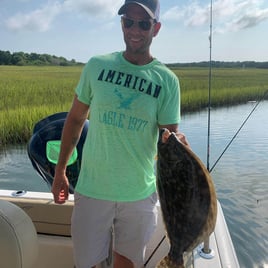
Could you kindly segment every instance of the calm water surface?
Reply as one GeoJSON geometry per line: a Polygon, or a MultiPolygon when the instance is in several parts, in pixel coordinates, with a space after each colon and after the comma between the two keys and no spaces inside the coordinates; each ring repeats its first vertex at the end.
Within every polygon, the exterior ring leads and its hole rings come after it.
{"type": "MultiPolygon", "coordinates": [[[[268,115],[268,100],[260,104],[249,119],[211,173],[216,186],[218,197],[222,205],[241,267],[250,268],[268,268],[268,115]]],[[[254,107],[256,103],[248,103],[250,104],[229,108],[219,109],[211,111],[211,127],[210,166],[211,168],[254,107]]],[[[185,117],[181,125],[182,130],[186,133],[193,149],[206,164],[207,144],[207,113],[200,113],[185,117]]]]}
{"type": "MultiPolygon", "coordinates": [[[[216,186],[218,197],[222,205],[226,219],[237,254],[241,268],[268,268],[268,101],[264,101],[257,108],[214,168],[211,173],[216,186]]],[[[9,147],[4,151],[0,151],[0,189],[6,189],[40,191],[49,191],[48,187],[33,169],[26,153],[26,146],[19,146],[15,147],[9,147]]],[[[213,165],[254,107],[256,103],[247,104],[229,108],[211,110],[210,156],[209,167],[213,165]]],[[[192,148],[205,164],[207,160],[207,112],[202,112],[182,117],[181,129],[187,136],[192,148]]]]}

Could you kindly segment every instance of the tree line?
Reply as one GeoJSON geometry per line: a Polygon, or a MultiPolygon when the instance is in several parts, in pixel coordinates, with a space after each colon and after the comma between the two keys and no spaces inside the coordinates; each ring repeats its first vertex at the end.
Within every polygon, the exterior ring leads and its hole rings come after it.
{"type": "MultiPolygon", "coordinates": [[[[66,58],[53,55],[32,53],[18,52],[11,53],[10,51],[0,51],[0,65],[15,65],[19,66],[36,65],[45,66],[43,65],[62,66],[71,66],[85,64],[80,62],[77,62],[73,59],[68,61],[66,58]]],[[[212,61],[211,64],[213,68],[259,68],[268,69],[268,61],[264,62],[248,61],[234,61],[230,62],[220,61],[212,61]]],[[[210,61],[204,61],[200,62],[180,63],[170,63],[166,64],[169,68],[190,67],[204,67],[208,68],[210,65],[210,61]]]]}
{"type": "Polygon", "coordinates": [[[232,61],[228,62],[222,61],[212,61],[211,63],[208,61],[205,61],[201,62],[181,63],[177,63],[167,64],[167,66],[171,68],[188,67],[204,67],[208,68],[210,65],[210,63],[213,68],[257,68],[268,69],[268,61],[266,62],[246,61],[232,61]]]}
{"type": "Polygon", "coordinates": [[[11,53],[10,51],[1,51],[0,49],[0,65],[14,65],[18,66],[37,65],[44,66],[48,65],[57,66],[71,66],[83,64],[84,63],[77,62],[73,59],[71,60],[67,60],[66,58],[53,55],[32,53],[18,52],[11,53]]]}

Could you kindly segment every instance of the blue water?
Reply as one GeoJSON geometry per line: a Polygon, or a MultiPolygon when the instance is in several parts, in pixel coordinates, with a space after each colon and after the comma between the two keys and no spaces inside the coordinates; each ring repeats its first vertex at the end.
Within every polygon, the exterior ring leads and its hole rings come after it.
{"type": "MultiPolygon", "coordinates": [[[[268,268],[268,262],[268,115],[268,101],[263,101],[257,108],[213,169],[211,173],[215,183],[217,194],[222,206],[238,258],[241,268],[268,268]]],[[[33,169],[28,158],[25,146],[8,147],[0,152],[0,189],[43,191],[49,191],[48,187],[33,169]]],[[[247,104],[228,108],[216,109],[211,109],[211,130],[210,134],[209,167],[212,167],[256,104],[252,102],[247,104]]],[[[207,164],[207,111],[183,116],[180,128],[187,136],[195,153],[207,164]]]]}
{"type": "MultiPolygon", "coordinates": [[[[268,100],[260,104],[250,117],[215,167],[211,173],[215,183],[218,197],[222,205],[226,219],[241,267],[246,268],[268,268],[268,115],[268,100]]],[[[212,167],[257,103],[249,103],[247,104],[234,107],[214,110],[211,111],[210,156],[210,168],[212,167]]],[[[207,112],[203,112],[193,115],[184,117],[181,126],[181,130],[186,133],[193,149],[206,164],[207,162],[207,127],[208,123],[207,112]]]]}

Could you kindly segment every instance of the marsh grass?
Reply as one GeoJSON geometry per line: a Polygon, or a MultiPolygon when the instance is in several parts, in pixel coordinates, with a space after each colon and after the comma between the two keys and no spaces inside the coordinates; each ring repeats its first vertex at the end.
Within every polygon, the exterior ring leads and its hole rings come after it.
{"type": "MultiPolygon", "coordinates": [[[[28,141],[32,133],[33,127],[37,121],[51,114],[69,110],[74,94],[74,89],[78,82],[82,70],[82,66],[70,67],[32,67],[0,66],[0,94],[1,98],[0,107],[0,146],[8,144],[24,143],[28,141]]],[[[212,75],[211,96],[211,102],[213,107],[232,105],[245,102],[251,100],[259,99],[268,88],[268,69],[213,69],[212,75]]],[[[208,104],[208,69],[204,68],[180,68],[172,70],[180,78],[182,106],[182,113],[192,112],[206,108],[208,104]]]]}
{"type": "Polygon", "coordinates": [[[0,145],[19,143],[26,143],[31,135],[34,124],[41,119],[51,114],[69,110],[74,93],[74,89],[78,81],[81,71],[81,67],[26,67],[4,66],[0,66],[0,94],[1,98],[0,107],[0,145]]]}
{"type": "MultiPolygon", "coordinates": [[[[212,69],[211,92],[211,104],[213,107],[228,106],[244,103],[248,101],[260,99],[268,89],[268,69],[250,69],[224,68],[212,69]]],[[[185,68],[173,70],[176,75],[180,77],[181,87],[182,108],[182,112],[193,112],[208,107],[209,71],[209,70],[205,68],[185,68]]]]}

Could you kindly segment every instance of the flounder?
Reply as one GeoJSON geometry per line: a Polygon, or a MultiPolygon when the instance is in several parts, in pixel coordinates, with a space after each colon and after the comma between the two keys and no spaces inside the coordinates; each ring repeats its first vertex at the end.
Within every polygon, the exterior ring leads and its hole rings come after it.
{"type": "Polygon", "coordinates": [[[206,239],[213,231],[215,227],[217,214],[217,202],[215,190],[211,176],[202,162],[190,149],[179,141],[174,133],[170,133],[167,129],[161,129],[158,144],[157,177],[157,186],[163,219],[170,244],[169,254],[158,263],[157,268],[165,268],[169,267],[184,268],[183,257],[183,252],[188,252],[192,250],[206,239]]]}

